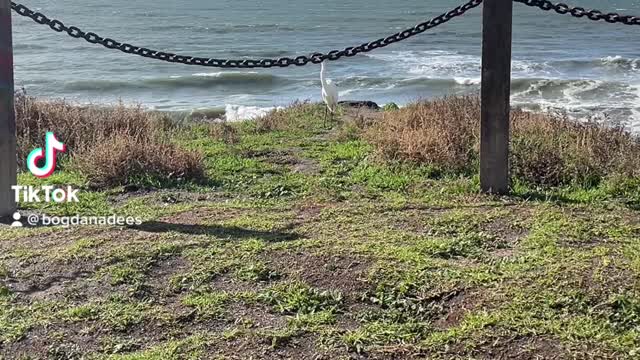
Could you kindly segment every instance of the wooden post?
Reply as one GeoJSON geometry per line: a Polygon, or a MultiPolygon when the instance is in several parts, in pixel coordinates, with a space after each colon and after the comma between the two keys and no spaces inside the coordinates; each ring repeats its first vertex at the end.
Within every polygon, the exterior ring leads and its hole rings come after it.
{"type": "Polygon", "coordinates": [[[14,102],[13,54],[12,49],[12,35],[11,4],[11,0],[0,0],[0,218],[12,215],[16,211],[16,207],[13,190],[10,188],[17,184],[16,132],[14,102]]]}
{"type": "Polygon", "coordinates": [[[509,192],[509,124],[510,102],[512,25],[512,0],[484,0],[483,11],[482,71],[481,96],[481,115],[480,178],[482,191],[496,194],[505,194],[509,192]]]}

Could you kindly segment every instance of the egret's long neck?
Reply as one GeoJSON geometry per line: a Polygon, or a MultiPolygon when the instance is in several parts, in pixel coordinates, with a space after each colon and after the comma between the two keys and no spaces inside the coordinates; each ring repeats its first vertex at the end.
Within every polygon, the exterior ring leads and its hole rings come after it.
{"type": "Polygon", "coordinates": [[[325,66],[325,62],[323,62],[321,63],[321,67],[320,76],[321,82],[323,86],[326,85],[326,75],[325,66]]]}

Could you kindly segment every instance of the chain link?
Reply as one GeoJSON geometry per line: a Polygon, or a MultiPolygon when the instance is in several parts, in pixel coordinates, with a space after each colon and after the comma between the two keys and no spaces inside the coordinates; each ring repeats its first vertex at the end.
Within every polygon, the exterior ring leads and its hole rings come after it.
{"type": "Polygon", "coordinates": [[[471,0],[466,3],[427,21],[419,24],[411,28],[374,41],[355,46],[348,47],[342,50],[334,50],[327,53],[316,52],[310,55],[303,55],[295,57],[284,57],[277,59],[225,59],[207,58],[183,55],[154,50],[125,43],[109,38],[105,38],[93,32],[86,32],[75,26],[67,26],[61,21],[49,18],[42,13],[33,11],[24,5],[11,2],[12,9],[20,15],[30,18],[37,23],[48,26],[53,30],[61,33],[65,32],[73,38],[81,38],[92,44],[99,44],[107,48],[119,50],[125,53],[137,55],[144,57],[168,62],[211,67],[228,68],[264,68],[298,66],[303,66],[310,63],[318,64],[326,60],[333,61],[346,57],[351,57],[393,44],[410,38],[449,21],[454,18],[463,15],[468,11],[480,5],[483,0],[471,0]]]}
{"type": "Polygon", "coordinates": [[[548,0],[512,0],[515,2],[524,4],[528,6],[539,8],[546,11],[553,10],[560,14],[569,14],[574,17],[581,18],[585,17],[591,20],[596,21],[604,20],[609,23],[619,23],[627,25],[640,25],[640,18],[635,16],[627,15],[623,15],[616,13],[604,13],[601,11],[593,9],[587,10],[582,7],[571,7],[566,4],[562,3],[555,4],[548,0]]]}

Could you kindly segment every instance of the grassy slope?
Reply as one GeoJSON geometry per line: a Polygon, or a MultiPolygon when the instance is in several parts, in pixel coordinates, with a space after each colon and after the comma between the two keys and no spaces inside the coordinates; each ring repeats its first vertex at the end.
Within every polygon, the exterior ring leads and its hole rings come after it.
{"type": "MultiPolygon", "coordinates": [[[[604,189],[566,189],[543,194],[520,187],[512,198],[497,198],[478,194],[476,180],[464,178],[428,179],[429,169],[378,166],[369,158],[370,146],[358,140],[336,140],[335,131],[325,132],[314,115],[306,114],[307,129],[262,133],[251,132],[252,124],[240,125],[240,141],[232,146],[213,139],[205,126],[180,134],[175,141],[205,153],[211,184],[148,193],[122,194],[117,190],[83,193],[81,205],[35,209],[58,214],[112,214],[143,216],[147,222],[138,228],[0,229],[0,358],[74,358],[151,359],[211,358],[215,359],[282,358],[392,358],[627,358],[640,357],[640,216],[637,201],[612,200],[604,189]]],[[[53,181],[83,185],[82,176],[62,172],[53,181]]],[[[25,174],[20,183],[33,182],[25,174]]]]}

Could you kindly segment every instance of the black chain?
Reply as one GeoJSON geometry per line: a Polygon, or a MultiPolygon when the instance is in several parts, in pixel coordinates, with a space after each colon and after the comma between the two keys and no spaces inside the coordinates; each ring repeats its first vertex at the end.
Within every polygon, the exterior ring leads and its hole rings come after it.
{"type": "Polygon", "coordinates": [[[212,67],[229,68],[262,68],[298,66],[303,66],[311,63],[318,64],[326,60],[334,61],[346,57],[352,57],[358,54],[372,51],[415,36],[464,14],[469,10],[479,6],[483,0],[470,0],[470,1],[436,17],[408,29],[377,40],[346,48],[342,50],[334,50],[327,53],[316,53],[294,57],[284,57],[277,59],[220,59],[189,56],[159,51],[120,42],[110,38],[104,38],[92,32],[86,32],[74,26],[67,26],[59,20],[49,18],[40,12],[36,12],[23,5],[12,2],[12,9],[21,15],[27,17],[40,24],[48,26],[56,32],[66,32],[70,37],[81,38],[92,44],[99,44],[110,49],[116,49],[122,52],[168,62],[212,67]]]}
{"type": "Polygon", "coordinates": [[[604,20],[609,23],[620,23],[628,25],[640,25],[640,18],[635,16],[627,15],[621,15],[617,13],[604,13],[598,10],[587,10],[581,7],[571,7],[566,4],[562,3],[555,4],[547,0],[512,0],[515,2],[521,3],[529,6],[536,7],[546,11],[553,10],[560,14],[569,14],[575,17],[580,18],[585,17],[594,21],[604,20]]]}
{"type": "MultiPolygon", "coordinates": [[[[37,23],[48,26],[56,32],[65,32],[73,38],[81,38],[92,44],[99,44],[107,48],[158,60],[169,62],[212,67],[231,68],[262,68],[298,66],[303,66],[311,63],[318,64],[326,60],[334,61],[346,57],[352,57],[358,54],[372,51],[415,36],[464,14],[469,10],[479,6],[483,0],[470,0],[470,1],[436,17],[408,29],[377,40],[346,48],[342,50],[334,50],[327,53],[316,53],[294,57],[284,57],[276,59],[221,59],[197,57],[177,54],[154,50],[125,43],[109,38],[105,38],[93,32],[86,32],[75,26],[67,26],[59,20],[49,18],[42,13],[33,11],[24,5],[11,2],[12,9],[21,15],[30,18],[37,23]]],[[[571,7],[563,3],[555,4],[548,0],[512,0],[515,2],[542,9],[546,11],[553,10],[560,14],[569,14],[578,18],[584,17],[595,21],[604,20],[609,23],[620,23],[628,25],[640,25],[640,18],[635,16],[612,13],[604,13],[598,10],[587,10],[581,7],[571,7]]]]}

